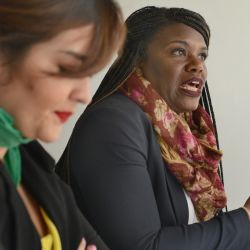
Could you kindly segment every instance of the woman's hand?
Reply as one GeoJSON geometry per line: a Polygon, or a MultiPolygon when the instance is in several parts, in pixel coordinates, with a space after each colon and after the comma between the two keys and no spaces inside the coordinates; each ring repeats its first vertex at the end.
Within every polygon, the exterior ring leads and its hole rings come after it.
{"type": "Polygon", "coordinates": [[[249,219],[250,221],[250,197],[249,197],[244,206],[244,208],[248,213],[249,219]]]}
{"type": "Polygon", "coordinates": [[[97,250],[96,246],[92,245],[90,245],[86,247],[86,242],[84,238],[81,240],[81,241],[79,246],[77,250],[97,250]]]}

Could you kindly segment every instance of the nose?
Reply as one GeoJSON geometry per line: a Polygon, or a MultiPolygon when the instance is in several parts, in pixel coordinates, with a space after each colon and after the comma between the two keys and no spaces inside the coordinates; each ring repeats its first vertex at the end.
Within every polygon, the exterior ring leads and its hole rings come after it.
{"type": "Polygon", "coordinates": [[[189,72],[197,73],[201,73],[205,71],[205,66],[204,61],[197,57],[192,55],[192,57],[191,55],[186,66],[186,70],[189,72]]]}
{"type": "Polygon", "coordinates": [[[71,94],[71,99],[77,102],[83,103],[84,104],[88,104],[91,100],[91,94],[90,81],[90,77],[85,77],[82,79],[77,79],[75,83],[75,86],[71,94]]]}

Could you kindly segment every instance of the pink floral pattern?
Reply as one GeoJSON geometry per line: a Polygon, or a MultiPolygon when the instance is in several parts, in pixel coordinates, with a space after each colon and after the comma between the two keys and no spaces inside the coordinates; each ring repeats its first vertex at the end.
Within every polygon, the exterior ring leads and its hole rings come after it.
{"type": "Polygon", "coordinates": [[[205,221],[213,218],[218,211],[226,206],[227,200],[223,185],[218,174],[218,168],[219,162],[222,156],[222,151],[218,150],[212,122],[209,116],[204,109],[200,106],[194,112],[178,114],[171,110],[164,100],[153,88],[149,81],[143,78],[141,72],[137,69],[120,88],[122,92],[140,106],[149,117],[157,134],[157,138],[161,148],[162,156],[167,166],[190,196],[195,208],[196,214],[200,221],[205,221]]]}

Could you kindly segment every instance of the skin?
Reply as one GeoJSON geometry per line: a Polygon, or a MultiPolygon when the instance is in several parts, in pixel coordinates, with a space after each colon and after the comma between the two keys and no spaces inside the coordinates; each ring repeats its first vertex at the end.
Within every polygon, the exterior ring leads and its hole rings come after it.
{"type": "MultiPolygon", "coordinates": [[[[82,103],[86,104],[91,100],[90,89],[90,76],[99,69],[90,70],[78,78],[66,77],[61,73],[65,70],[70,71],[75,71],[92,56],[88,54],[93,35],[94,27],[90,24],[61,32],[51,39],[32,46],[25,55],[21,61],[18,68],[15,68],[15,72],[12,72],[10,80],[6,83],[1,78],[0,91],[0,106],[12,115],[15,127],[21,131],[24,136],[33,139],[39,139],[45,142],[51,142],[57,140],[59,136],[64,122],[61,121],[55,112],[60,111],[74,112],[78,103],[82,103]]],[[[39,205],[26,188],[21,184],[16,188],[40,237],[45,236],[48,232],[40,211],[39,205]]],[[[96,250],[95,246],[87,246],[84,239],[80,244],[78,250],[96,250]]],[[[1,75],[6,75],[9,69],[2,66],[0,69],[1,75]]],[[[6,148],[0,148],[0,159],[3,159],[6,152],[6,148]]]]}
{"type": "Polygon", "coordinates": [[[97,248],[93,245],[91,245],[87,246],[87,249],[86,246],[86,242],[84,238],[83,238],[77,250],[96,250],[97,248]]]}
{"type": "Polygon", "coordinates": [[[199,97],[195,97],[187,95],[180,90],[181,83],[188,80],[193,77],[197,77],[201,79],[204,84],[207,78],[207,71],[205,62],[208,52],[204,39],[200,33],[188,26],[180,23],[170,25],[159,30],[149,43],[146,52],[146,59],[141,63],[140,67],[145,78],[150,81],[155,89],[165,100],[172,110],[178,113],[196,110],[198,105],[200,96],[199,97]]]}
{"type": "Polygon", "coordinates": [[[244,209],[245,207],[247,214],[248,212],[249,219],[250,221],[250,197],[249,197],[244,206],[244,209]]]}
{"type": "Polygon", "coordinates": [[[4,155],[5,155],[5,154],[7,150],[6,148],[0,148],[0,160],[2,160],[4,155]]]}

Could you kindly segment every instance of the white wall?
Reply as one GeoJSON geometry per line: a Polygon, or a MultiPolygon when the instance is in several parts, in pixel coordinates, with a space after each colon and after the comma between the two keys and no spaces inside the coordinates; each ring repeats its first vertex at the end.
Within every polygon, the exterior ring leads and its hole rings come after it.
{"type": "MultiPolygon", "coordinates": [[[[118,0],[123,9],[125,17],[138,8],[149,5],[172,7],[184,7],[198,12],[204,16],[210,26],[212,33],[209,56],[207,63],[209,75],[208,81],[216,115],[221,147],[224,151],[224,155],[223,162],[226,188],[229,200],[229,210],[241,206],[250,194],[250,149],[249,145],[250,137],[250,113],[248,108],[250,103],[249,97],[250,95],[250,65],[249,61],[250,57],[250,1],[246,0],[241,0],[237,1],[231,0],[153,0],[118,0]]],[[[71,133],[74,123],[85,107],[80,107],[75,117],[66,126],[63,136],[59,142],[49,145],[44,145],[57,160],[61,154],[71,133]]],[[[102,78],[106,71],[106,69],[93,78],[93,92],[95,91],[102,78]]]]}

